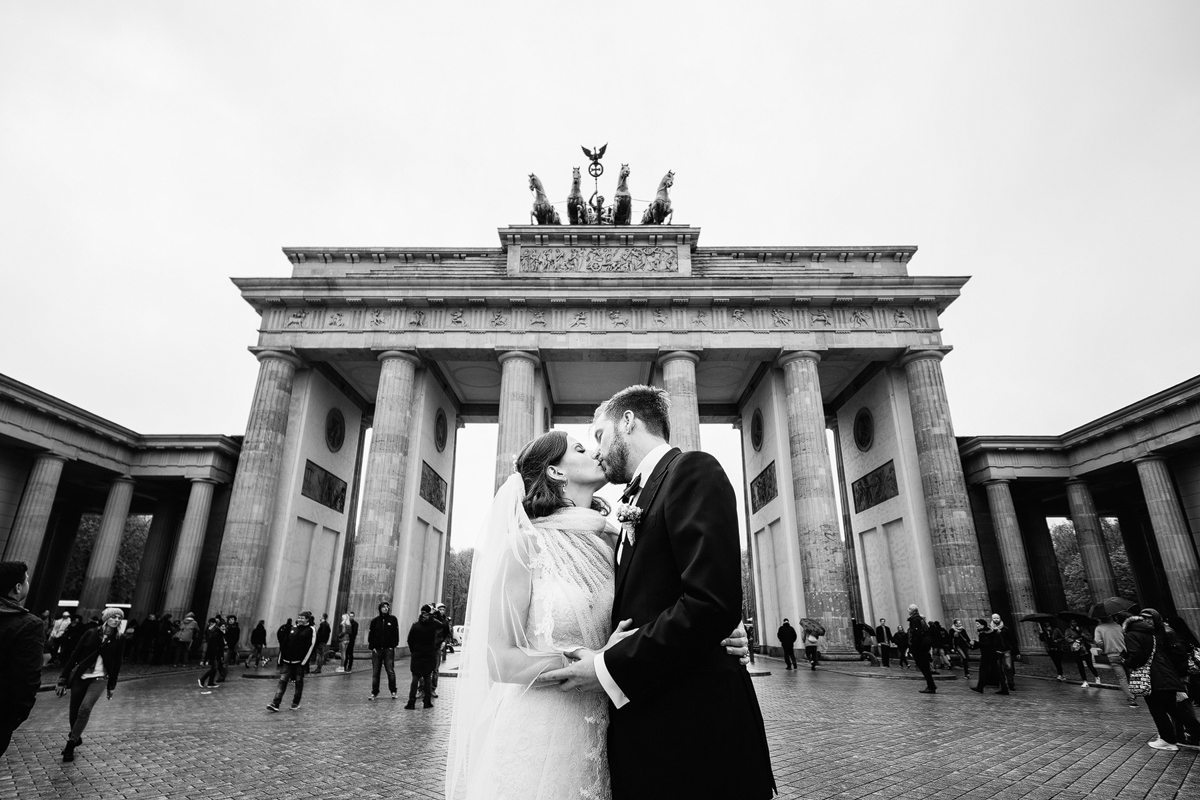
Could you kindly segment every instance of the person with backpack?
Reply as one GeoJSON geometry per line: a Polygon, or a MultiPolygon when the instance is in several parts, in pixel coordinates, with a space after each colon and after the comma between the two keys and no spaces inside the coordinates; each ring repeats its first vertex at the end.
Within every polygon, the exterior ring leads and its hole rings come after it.
{"type": "Polygon", "coordinates": [[[925,619],[920,613],[917,605],[911,604],[908,609],[908,647],[913,656],[913,660],[925,679],[926,687],[919,693],[936,694],[937,688],[932,676],[929,626],[925,619]]]}
{"type": "Polygon", "coordinates": [[[294,690],[291,707],[294,712],[298,710],[302,699],[304,684],[304,678],[314,648],[313,617],[312,612],[304,611],[297,616],[295,625],[290,627],[287,632],[279,636],[280,650],[278,662],[279,670],[279,680],[274,700],[266,706],[269,711],[278,712],[289,682],[294,682],[294,690]]]}
{"type": "Polygon", "coordinates": [[[253,650],[251,657],[248,657],[246,665],[248,667],[252,658],[256,667],[260,667],[264,665],[264,651],[267,640],[267,633],[265,627],[265,620],[260,620],[256,626],[252,631],[250,637],[250,643],[253,650]]]}
{"type": "Polygon", "coordinates": [[[805,649],[806,660],[810,662],[810,669],[814,671],[816,670],[818,658],[818,642],[820,634],[816,630],[809,628],[805,628],[803,632],[803,641],[805,649]]]}
{"type": "Polygon", "coordinates": [[[211,689],[226,679],[227,671],[224,658],[224,654],[227,630],[226,623],[219,617],[214,617],[209,622],[209,626],[206,632],[206,643],[208,663],[208,669],[198,681],[203,694],[211,693],[211,689]]]}

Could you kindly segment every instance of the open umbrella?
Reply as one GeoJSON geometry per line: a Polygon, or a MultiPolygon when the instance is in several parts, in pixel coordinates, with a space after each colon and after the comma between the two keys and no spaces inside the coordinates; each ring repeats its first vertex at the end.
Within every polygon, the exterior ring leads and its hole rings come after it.
{"type": "Polygon", "coordinates": [[[1095,626],[1096,620],[1090,616],[1079,612],[1069,611],[1064,611],[1057,614],[1058,618],[1068,622],[1075,621],[1083,625],[1095,626]]]}
{"type": "Polygon", "coordinates": [[[1059,619],[1054,615],[1040,612],[1025,615],[1019,620],[1022,622],[1033,622],[1037,623],[1044,622],[1055,622],[1059,619]]]}
{"type": "Polygon", "coordinates": [[[1119,613],[1126,612],[1138,605],[1135,601],[1131,601],[1120,597],[1109,597],[1102,601],[1093,605],[1090,611],[1090,616],[1096,619],[1100,619],[1112,616],[1119,613]]]}
{"type": "Polygon", "coordinates": [[[875,636],[876,632],[875,629],[866,623],[858,622],[856,625],[856,629],[864,636],[875,636]]]}
{"type": "Polygon", "coordinates": [[[803,630],[810,630],[814,632],[819,636],[824,636],[826,632],[824,626],[818,621],[806,617],[799,620],[799,622],[803,630]]]}

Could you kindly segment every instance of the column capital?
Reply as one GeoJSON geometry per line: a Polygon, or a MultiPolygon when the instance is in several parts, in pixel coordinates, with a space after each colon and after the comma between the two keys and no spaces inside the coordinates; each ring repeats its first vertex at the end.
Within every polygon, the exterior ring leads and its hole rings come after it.
{"type": "Polygon", "coordinates": [[[377,360],[382,363],[388,360],[397,359],[407,360],[415,366],[419,366],[420,362],[419,356],[415,353],[411,351],[397,350],[387,350],[377,353],[377,360]]]}
{"type": "Polygon", "coordinates": [[[984,486],[997,485],[1008,485],[1012,483],[1012,479],[998,478],[992,478],[984,481],[980,484],[984,486]]]}
{"type": "Polygon", "coordinates": [[[219,484],[219,481],[211,478],[203,477],[193,477],[188,480],[193,484],[203,484],[205,483],[214,485],[214,486],[219,484]]]}
{"type": "Polygon", "coordinates": [[[35,454],[35,460],[57,460],[65,463],[71,460],[69,457],[52,451],[43,451],[35,454]]]}
{"type": "Polygon", "coordinates": [[[819,363],[822,359],[822,351],[812,350],[799,350],[795,351],[788,351],[781,353],[776,362],[776,365],[781,368],[792,361],[804,359],[819,363]]]}
{"type": "Polygon", "coordinates": [[[113,480],[113,484],[125,483],[134,484],[136,483],[135,479],[130,475],[121,475],[113,480]]]}
{"type": "Polygon", "coordinates": [[[678,360],[686,360],[690,361],[694,364],[700,360],[698,353],[686,350],[668,350],[664,348],[660,352],[657,363],[660,367],[668,362],[678,360]]]}
{"type": "Polygon", "coordinates": [[[1072,485],[1083,486],[1087,487],[1089,484],[1084,478],[1073,476],[1065,480],[1065,485],[1072,485]]]}
{"type": "Polygon", "coordinates": [[[303,362],[299,356],[293,352],[289,351],[266,348],[250,347],[248,349],[256,358],[261,363],[271,359],[276,359],[284,361],[291,364],[294,368],[299,368],[303,366],[303,362]]]}
{"type": "Polygon", "coordinates": [[[1154,453],[1134,458],[1132,462],[1133,464],[1156,462],[1165,462],[1166,459],[1164,455],[1154,453]]]}
{"type": "Polygon", "coordinates": [[[497,358],[499,363],[503,365],[507,361],[514,359],[521,359],[530,361],[536,367],[540,365],[540,361],[539,354],[535,351],[516,349],[507,349],[499,351],[497,358]]]}
{"type": "Polygon", "coordinates": [[[934,359],[940,362],[953,348],[950,346],[920,346],[918,347],[909,347],[901,357],[897,360],[897,366],[904,367],[909,364],[922,359],[934,359]]]}

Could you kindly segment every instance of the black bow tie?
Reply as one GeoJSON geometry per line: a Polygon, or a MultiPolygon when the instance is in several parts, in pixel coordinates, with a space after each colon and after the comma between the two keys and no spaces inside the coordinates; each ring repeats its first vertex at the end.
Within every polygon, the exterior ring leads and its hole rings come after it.
{"type": "Polygon", "coordinates": [[[633,496],[636,495],[640,488],[641,484],[641,475],[640,473],[635,476],[633,480],[627,484],[626,488],[619,501],[621,503],[628,503],[633,496]]]}

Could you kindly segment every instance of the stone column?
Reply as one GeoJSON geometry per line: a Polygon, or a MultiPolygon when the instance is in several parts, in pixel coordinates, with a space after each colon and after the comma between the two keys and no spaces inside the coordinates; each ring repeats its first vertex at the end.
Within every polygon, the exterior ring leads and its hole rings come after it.
{"type": "Polygon", "coordinates": [[[1073,478],[1066,482],[1067,498],[1077,540],[1093,603],[1118,595],[1115,577],[1100,521],[1089,487],[1083,480],[1073,478]]]}
{"type": "Polygon", "coordinates": [[[15,516],[12,529],[4,553],[4,561],[24,561],[32,571],[37,562],[43,545],[52,508],[66,458],[52,453],[41,453],[36,456],[15,516]]]}
{"type": "Polygon", "coordinates": [[[850,595],[846,579],[845,549],[839,535],[834,484],[826,439],[825,416],[817,368],[821,355],[811,351],[784,353],[778,364],[784,370],[790,456],[803,586],[808,617],[821,621],[827,630],[826,641],[833,646],[846,649],[852,646],[850,595]]]}
{"type": "Polygon", "coordinates": [[[174,517],[174,505],[169,498],[159,498],[154,509],[131,606],[130,617],[134,619],[143,620],[148,613],[161,614],[162,610],[159,606],[160,594],[169,559],[174,517]]]}
{"type": "Polygon", "coordinates": [[[100,614],[109,599],[111,584],[125,529],[133,494],[134,481],[126,475],[114,481],[110,488],[99,528],[88,565],[79,604],[79,613],[85,621],[92,615],[100,614]]]}
{"type": "Polygon", "coordinates": [[[376,402],[359,525],[355,543],[348,606],[364,622],[375,616],[377,604],[383,599],[391,599],[394,588],[400,545],[400,527],[406,483],[406,472],[415,371],[420,361],[413,353],[387,350],[378,357],[382,364],[376,402]]]}
{"type": "Polygon", "coordinates": [[[696,384],[696,364],[700,358],[696,353],[685,351],[672,351],[662,356],[658,362],[663,374],[664,387],[671,399],[669,418],[671,429],[669,443],[685,452],[700,450],[699,414],[696,384]]]}
{"type": "MultiPolygon", "coordinates": [[[[202,549],[216,482],[208,479],[193,479],[179,539],[174,550],[163,608],[163,613],[170,613],[176,619],[181,619],[186,612],[195,610],[189,607],[192,602],[202,549]]],[[[232,611],[227,612],[222,607],[213,606],[213,613],[237,613],[232,611]]]]}
{"type": "Polygon", "coordinates": [[[937,350],[912,350],[899,361],[905,370],[919,466],[936,571],[946,619],[975,619],[990,611],[990,602],[960,459],[954,435],[940,364],[944,354],[937,350]]]}
{"type": "Polygon", "coordinates": [[[498,489],[514,472],[516,458],[524,446],[533,440],[536,427],[535,388],[535,370],[539,363],[538,357],[529,351],[511,350],[500,354],[499,359],[502,373],[498,419],[498,434],[495,482],[494,489],[498,489]]]}
{"type": "Polygon", "coordinates": [[[209,606],[249,619],[256,609],[264,579],[265,563],[288,423],[295,373],[301,362],[293,355],[279,351],[262,351],[257,354],[260,366],[254,397],[235,477],[209,606]]]}
{"type": "Polygon", "coordinates": [[[1176,610],[1193,630],[1200,630],[1200,565],[1177,494],[1164,458],[1160,456],[1150,456],[1135,460],[1158,548],[1176,610]]]}
{"type": "MultiPolygon", "coordinates": [[[[1012,619],[1007,622],[1017,629],[1021,651],[1034,652],[1040,646],[1033,625],[1020,623],[1021,617],[1038,611],[1033,584],[1026,552],[1008,480],[992,480],[985,483],[989,507],[1000,552],[1005,580],[1012,611],[1012,619]]],[[[962,624],[970,630],[972,621],[964,619],[962,624]]]]}

